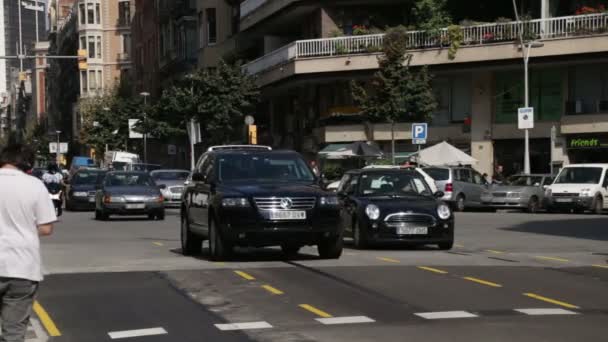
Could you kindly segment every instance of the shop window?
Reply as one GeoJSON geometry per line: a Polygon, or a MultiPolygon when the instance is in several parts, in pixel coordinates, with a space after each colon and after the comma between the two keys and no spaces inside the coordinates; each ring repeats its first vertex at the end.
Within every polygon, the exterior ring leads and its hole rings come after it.
{"type": "Polygon", "coordinates": [[[437,102],[438,107],[433,115],[433,125],[448,125],[454,123],[464,122],[465,118],[469,117],[471,112],[472,90],[472,84],[470,74],[460,75],[446,79],[436,79],[433,83],[433,89],[437,102]]]}
{"type": "Polygon", "coordinates": [[[604,113],[608,113],[608,64],[578,66],[570,68],[568,77],[569,83],[569,98],[566,104],[566,113],[570,115],[583,114],[604,113]]]}
{"type": "Polygon", "coordinates": [[[437,104],[437,108],[433,115],[433,119],[432,121],[434,125],[448,125],[450,120],[450,107],[451,90],[450,81],[446,79],[438,79],[433,82],[433,90],[437,104]]]}

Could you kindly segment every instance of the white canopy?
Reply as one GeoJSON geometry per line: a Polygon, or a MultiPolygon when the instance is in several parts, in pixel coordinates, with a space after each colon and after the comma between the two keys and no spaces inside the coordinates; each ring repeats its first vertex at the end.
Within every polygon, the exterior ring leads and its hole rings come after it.
{"type": "Polygon", "coordinates": [[[445,141],[424,149],[419,152],[417,158],[417,162],[420,164],[432,166],[438,166],[442,165],[446,166],[469,165],[477,164],[477,160],[455,147],[445,141]]]}

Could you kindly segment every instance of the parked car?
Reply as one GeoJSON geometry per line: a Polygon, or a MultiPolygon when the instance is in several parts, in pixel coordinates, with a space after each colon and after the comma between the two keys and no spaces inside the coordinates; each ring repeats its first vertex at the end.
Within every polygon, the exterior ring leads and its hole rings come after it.
{"type": "Polygon", "coordinates": [[[94,210],[95,208],[96,190],[105,177],[106,171],[97,169],[81,169],[74,174],[66,185],[66,208],[68,211],[81,210],[94,210]]]}
{"type": "Polygon", "coordinates": [[[414,169],[369,169],[350,171],[346,173],[338,191],[338,195],[341,206],[341,222],[345,236],[352,237],[356,248],[367,248],[370,244],[393,243],[399,242],[417,245],[436,244],[442,249],[451,249],[454,241],[454,219],[449,206],[437,197],[443,197],[443,192],[433,193],[423,176],[414,169]]]}
{"type": "Polygon", "coordinates": [[[187,181],[191,171],[183,170],[177,170],[161,169],[150,172],[150,175],[155,182],[160,188],[164,198],[165,203],[165,207],[175,207],[179,208],[181,204],[181,199],[186,181],[187,181]]]}
{"type": "Polygon", "coordinates": [[[545,190],[553,181],[554,178],[550,175],[542,174],[533,174],[531,175],[517,175],[510,177],[503,185],[492,185],[487,191],[482,194],[482,202],[484,206],[496,209],[521,209],[533,214],[543,207],[545,190]]]}
{"type": "Polygon", "coordinates": [[[488,190],[490,185],[486,179],[477,171],[468,167],[427,167],[422,169],[434,179],[438,189],[444,193],[442,199],[451,205],[454,210],[459,211],[463,211],[468,208],[478,208],[483,207],[481,195],[488,190]]]}
{"type": "Polygon", "coordinates": [[[98,187],[96,198],[95,218],[98,220],[107,220],[110,215],[147,215],[149,219],[153,219],[164,220],[165,216],[164,204],[164,200],[159,188],[154,182],[148,173],[144,172],[130,172],[120,171],[118,172],[108,172],[103,181],[98,187]]]}
{"type": "Polygon", "coordinates": [[[181,214],[181,237],[183,254],[188,255],[200,252],[203,240],[209,240],[210,257],[215,260],[225,259],[231,255],[234,246],[280,246],[286,255],[296,254],[303,245],[317,245],[321,258],[340,258],[342,251],[342,233],[339,227],[339,210],[337,196],[322,189],[320,179],[315,176],[303,157],[298,153],[290,151],[274,151],[264,146],[228,146],[224,149],[215,146],[200,157],[190,183],[185,189],[181,214]]]}
{"type": "Polygon", "coordinates": [[[131,163],[133,164],[127,164],[126,166],[126,170],[129,171],[138,171],[151,172],[156,170],[160,170],[162,167],[161,165],[155,164],[135,163],[131,163]]]}
{"type": "Polygon", "coordinates": [[[566,166],[560,171],[553,184],[546,189],[547,205],[550,211],[569,211],[582,212],[587,210],[597,214],[602,214],[603,210],[608,209],[608,164],[580,164],[566,166]]]}

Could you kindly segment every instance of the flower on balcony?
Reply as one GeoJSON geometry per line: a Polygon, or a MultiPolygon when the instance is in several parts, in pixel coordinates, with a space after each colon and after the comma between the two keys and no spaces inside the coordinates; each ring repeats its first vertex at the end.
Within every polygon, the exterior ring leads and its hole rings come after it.
{"type": "Polygon", "coordinates": [[[489,32],[487,33],[486,33],[482,36],[482,40],[485,41],[493,41],[494,39],[494,34],[489,32]]]}
{"type": "Polygon", "coordinates": [[[369,34],[369,31],[367,27],[363,25],[353,25],[352,30],[353,28],[353,35],[365,35],[369,34]]]}
{"type": "Polygon", "coordinates": [[[576,15],[583,15],[590,14],[601,13],[606,11],[606,7],[602,4],[601,4],[597,6],[599,7],[586,6],[582,6],[578,8],[575,12],[576,15]]]}

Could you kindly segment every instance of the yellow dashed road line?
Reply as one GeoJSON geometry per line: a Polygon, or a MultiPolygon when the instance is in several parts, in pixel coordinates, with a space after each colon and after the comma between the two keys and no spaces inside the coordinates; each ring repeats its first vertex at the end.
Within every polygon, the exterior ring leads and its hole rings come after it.
{"type": "Polygon", "coordinates": [[[548,260],[562,262],[569,262],[569,260],[567,259],[560,258],[556,257],[540,256],[535,256],[535,258],[544,260],[548,260]]]}
{"type": "Polygon", "coordinates": [[[603,268],[608,269],[608,265],[601,265],[595,264],[591,266],[594,266],[592,267],[603,268]]]}
{"type": "Polygon", "coordinates": [[[254,277],[247,273],[242,271],[237,271],[239,270],[233,272],[237,273],[236,274],[247,280],[255,280],[255,277],[254,277]]]}
{"type": "Polygon", "coordinates": [[[33,309],[50,336],[55,337],[61,336],[61,333],[50,316],[46,311],[39,303],[38,301],[34,301],[33,309]]]}
{"type": "Polygon", "coordinates": [[[396,259],[389,258],[383,257],[377,257],[377,259],[383,261],[391,263],[400,263],[400,261],[396,259]]]}
{"type": "Polygon", "coordinates": [[[325,318],[329,318],[333,317],[332,315],[328,313],[314,307],[308,304],[300,304],[299,307],[312,313],[320,317],[325,318]]]}
{"type": "Polygon", "coordinates": [[[549,303],[561,306],[572,309],[578,309],[579,307],[575,305],[571,304],[561,301],[542,296],[536,294],[530,293],[525,293],[522,295],[532,298],[549,303]]]}
{"type": "Polygon", "coordinates": [[[163,246],[163,244],[159,242],[153,242],[153,244],[160,247],[161,246],[163,246]]]}
{"type": "Polygon", "coordinates": [[[487,249],[484,251],[489,252],[495,254],[504,254],[504,252],[496,250],[488,249],[487,249]]]}
{"type": "Polygon", "coordinates": [[[269,292],[276,295],[280,295],[284,294],[284,292],[269,285],[263,285],[262,288],[263,288],[269,292]]]}
{"type": "Polygon", "coordinates": [[[502,287],[502,285],[488,281],[477,278],[471,277],[463,277],[463,279],[467,280],[484,285],[492,287],[502,287]]]}
{"type": "Polygon", "coordinates": [[[424,266],[418,266],[417,268],[428,271],[440,274],[446,274],[449,272],[438,269],[424,266]]]}

